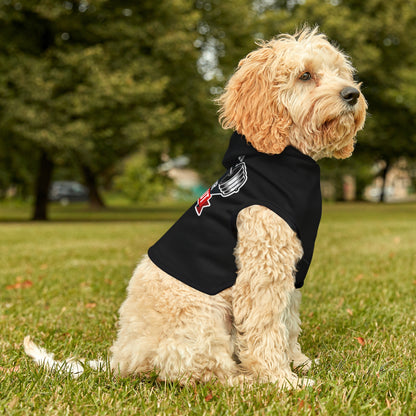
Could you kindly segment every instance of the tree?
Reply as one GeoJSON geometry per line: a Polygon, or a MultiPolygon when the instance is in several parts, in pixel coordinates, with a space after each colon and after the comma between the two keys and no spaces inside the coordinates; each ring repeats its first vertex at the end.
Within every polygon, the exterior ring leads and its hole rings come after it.
{"type": "Polygon", "coordinates": [[[125,159],[124,164],[123,174],[115,178],[115,186],[130,200],[134,202],[139,202],[156,201],[171,183],[168,177],[164,175],[162,176],[149,160],[148,156],[138,153],[137,153],[125,159]]]}
{"type": "Polygon", "coordinates": [[[96,185],[103,175],[112,175],[119,160],[136,151],[146,154],[156,164],[162,151],[174,156],[182,152],[190,155],[193,163],[209,177],[212,158],[219,161],[227,142],[227,134],[219,130],[212,93],[236,65],[238,60],[234,51],[241,57],[239,48],[243,43],[245,51],[252,47],[250,0],[236,0],[230,3],[217,0],[163,0],[158,2],[125,0],[115,3],[108,0],[55,2],[51,0],[42,0],[35,3],[23,0],[19,2],[4,2],[0,7],[0,53],[1,105],[7,110],[0,115],[0,126],[9,126],[0,137],[5,143],[5,136],[29,143],[39,161],[36,195],[39,205],[33,216],[38,219],[46,218],[46,192],[56,163],[77,163],[98,206],[101,200],[96,185]],[[216,77],[207,76],[206,59],[210,55],[214,60],[216,77]]]}
{"type": "Polygon", "coordinates": [[[0,66],[1,90],[0,107],[4,110],[0,117],[0,127],[5,127],[0,138],[3,142],[11,138],[29,143],[34,148],[30,156],[38,155],[38,172],[36,184],[36,203],[33,219],[46,219],[47,193],[56,159],[77,161],[86,178],[94,178],[141,145],[160,152],[164,145],[163,134],[183,122],[183,109],[162,100],[170,79],[164,73],[164,61],[148,53],[148,44],[157,36],[171,39],[170,48],[179,39],[189,37],[192,27],[192,15],[185,24],[177,24],[176,14],[193,6],[189,1],[165,2],[155,9],[153,2],[120,1],[115,8],[109,1],[102,0],[91,6],[85,1],[57,3],[50,0],[4,3],[0,7],[0,54],[2,58],[0,66]]]}
{"type": "Polygon", "coordinates": [[[167,48],[171,53],[164,53],[160,56],[170,70],[169,77],[170,81],[165,96],[166,101],[184,110],[184,122],[169,133],[169,154],[173,156],[184,154],[190,156],[191,166],[198,170],[205,181],[210,184],[222,170],[221,162],[230,134],[220,127],[217,114],[218,106],[213,102],[228,78],[237,66],[238,62],[253,46],[253,14],[250,0],[223,1],[219,0],[195,0],[193,4],[193,12],[197,17],[197,23],[193,34],[195,38],[188,46],[189,50],[187,55],[175,47],[167,48]]]}
{"type": "Polygon", "coordinates": [[[33,153],[33,147],[28,143],[17,140],[10,134],[6,133],[6,126],[3,126],[3,137],[0,141],[0,198],[6,197],[6,191],[12,191],[12,193],[22,198],[26,198],[31,193],[30,185],[33,181],[32,177],[35,170],[34,159],[27,157],[33,153]],[[8,188],[12,185],[11,189],[8,188]]]}

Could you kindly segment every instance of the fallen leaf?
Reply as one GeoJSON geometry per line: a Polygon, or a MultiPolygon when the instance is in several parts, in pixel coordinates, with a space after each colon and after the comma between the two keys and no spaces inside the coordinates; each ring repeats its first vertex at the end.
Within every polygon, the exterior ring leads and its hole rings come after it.
{"type": "Polygon", "coordinates": [[[41,265],[40,266],[40,270],[45,270],[49,267],[48,266],[47,264],[43,264],[41,265]]]}
{"type": "Polygon", "coordinates": [[[212,391],[209,391],[209,394],[205,397],[205,401],[208,402],[212,400],[213,398],[213,396],[212,391]]]}
{"type": "Polygon", "coordinates": [[[304,400],[299,399],[298,402],[298,410],[299,410],[303,409],[304,405],[304,400]]]}
{"type": "Polygon", "coordinates": [[[88,302],[85,306],[85,308],[93,309],[94,308],[98,305],[97,304],[93,302],[89,303],[88,302]]]}
{"type": "Polygon", "coordinates": [[[33,286],[33,282],[29,280],[24,280],[26,281],[19,281],[14,284],[6,286],[6,290],[11,290],[24,288],[28,288],[32,286],[33,286]]]}
{"type": "Polygon", "coordinates": [[[346,312],[351,316],[353,316],[353,311],[352,310],[348,308],[347,310],[346,308],[346,312]]]}
{"type": "Polygon", "coordinates": [[[310,317],[313,317],[314,313],[315,312],[311,312],[307,315],[310,317]]]}
{"type": "Polygon", "coordinates": [[[413,284],[416,285],[416,280],[415,281],[414,279],[413,284]]]}
{"type": "Polygon", "coordinates": [[[361,274],[357,275],[354,279],[355,281],[359,281],[363,279],[364,278],[364,274],[361,274]]]}
{"type": "Polygon", "coordinates": [[[355,338],[360,345],[363,346],[366,344],[365,340],[361,337],[357,337],[355,338]]]}
{"type": "Polygon", "coordinates": [[[11,285],[7,285],[6,288],[6,290],[12,290],[17,288],[18,283],[11,285]]]}

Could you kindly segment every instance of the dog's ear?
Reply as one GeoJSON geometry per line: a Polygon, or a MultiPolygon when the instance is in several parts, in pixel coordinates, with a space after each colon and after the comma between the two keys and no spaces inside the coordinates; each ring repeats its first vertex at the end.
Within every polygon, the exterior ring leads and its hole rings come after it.
{"type": "Polygon", "coordinates": [[[240,61],[238,68],[227,84],[223,93],[217,101],[220,105],[220,122],[224,128],[231,128],[243,135],[258,151],[271,154],[280,154],[289,143],[288,136],[289,128],[292,122],[288,112],[279,98],[279,89],[276,83],[275,64],[275,51],[267,44],[252,52],[240,61]]]}

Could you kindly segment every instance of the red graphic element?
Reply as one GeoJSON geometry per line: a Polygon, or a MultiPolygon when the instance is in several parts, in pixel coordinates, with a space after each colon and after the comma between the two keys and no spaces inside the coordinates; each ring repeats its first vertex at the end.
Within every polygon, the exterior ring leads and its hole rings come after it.
{"type": "Polygon", "coordinates": [[[199,198],[195,207],[196,213],[197,211],[198,216],[200,216],[203,209],[203,208],[208,207],[212,204],[210,204],[210,200],[212,197],[211,190],[210,188],[199,198]]]}

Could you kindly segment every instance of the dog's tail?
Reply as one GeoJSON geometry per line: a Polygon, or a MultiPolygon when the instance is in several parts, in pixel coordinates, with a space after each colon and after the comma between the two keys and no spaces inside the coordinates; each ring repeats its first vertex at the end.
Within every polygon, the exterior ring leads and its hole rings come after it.
{"type": "Polygon", "coordinates": [[[54,359],[54,353],[49,353],[44,349],[38,346],[32,341],[30,336],[25,336],[23,343],[25,353],[33,359],[36,364],[46,368],[53,372],[64,373],[69,373],[72,377],[77,378],[83,373],[86,366],[99,371],[105,371],[107,366],[105,361],[101,360],[95,360],[87,361],[80,359],[69,358],[64,361],[58,361],[54,359]]]}

